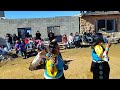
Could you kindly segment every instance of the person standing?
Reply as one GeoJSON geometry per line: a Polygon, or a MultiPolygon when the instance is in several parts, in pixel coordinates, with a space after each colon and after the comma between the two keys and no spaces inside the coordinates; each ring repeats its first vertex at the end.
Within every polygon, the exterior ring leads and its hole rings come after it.
{"type": "Polygon", "coordinates": [[[10,33],[7,33],[5,39],[8,51],[11,49],[10,39],[9,34],[10,33]]]}
{"type": "Polygon", "coordinates": [[[48,37],[50,41],[51,42],[55,37],[53,32],[52,31],[51,29],[49,33],[48,32],[48,37]]]}
{"type": "Polygon", "coordinates": [[[36,39],[40,39],[41,41],[41,34],[38,30],[36,33],[36,39]]]}
{"type": "Polygon", "coordinates": [[[64,68],[65,65],[63,59],[61,57],[57,42],[55,41],[51,41],[53,42],[50,42],[49,46],[49,50],[47,54],[46,55],[47,58],[46,61],[44,72],[44,79],[65,79],[64,72],[65,69],[64,68]],[[50,64],[47,64],[48,63],[50,64]],[[49,65],[51,66],[48,66],[49,65]]]}
{"type": "Polygon", "coordinates": [[[77,48],[81,47],[80,40],[81,42],[81,38],[78,32],[76,32],[74,38],[75,47],[77,48]]]}
{"type": "Polygon", "coordinates": [[[24,41],[24,39],[23,41],[21,37],[20,40],[20,47],[22,55],[23,56],[24,56],[23,60],[24,59],[28,58],[27,57],[27,54],[26,45],[24,41]],[[23,55],[23,54],[24,54],[25,55],[23,55]]]}
{"type": "Polygon", "coordinates": [[[93,42],[96,42],[92,45],[91,49],[92,48],[91,50],[92,62],[94,64],[92,68],[93,75],[93,79],[109,79],[110,68],[108,62],[109,61],[108,52],[111,45],[110,45],[108,42],[104,48],[103,45],[102,45],[104,41],[103,40],[103,39],[98,36],[97,35],[94,39],[95,41],[93,42]]]}
{"type": "Polygon", "coordinates": [[[16,53],[17,55],[22,52],[21,51],[19,40],[16,40],[15,47],[16,53]]]}
{"type": "Polygon", "coordinates": [[[13,41],[15,45],[17,39],[18,40],[19,40],[17,35],[15,34],[13,34],[13,41]]]}

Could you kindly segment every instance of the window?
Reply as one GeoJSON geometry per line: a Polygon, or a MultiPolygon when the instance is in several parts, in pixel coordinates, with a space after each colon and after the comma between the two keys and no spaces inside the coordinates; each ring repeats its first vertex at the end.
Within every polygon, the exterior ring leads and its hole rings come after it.
{"type": "Polygon", "coordinates": [[[100,31],[101,30],[105,31],[105,20],[98,20],[98,30],[100,31]]]}
{"type": "Polygon", "coordinates": [[[107,31],[112,31],[114,28],[114,20],[107,20],[107,31]]]}
{"type": "Polygon", "coordinates": [[[107,31],[107,32],[111,31],[115,31],[115,20],[113,19],[111,20],[97,20],[96,27],[97,31],[107,31]]]}

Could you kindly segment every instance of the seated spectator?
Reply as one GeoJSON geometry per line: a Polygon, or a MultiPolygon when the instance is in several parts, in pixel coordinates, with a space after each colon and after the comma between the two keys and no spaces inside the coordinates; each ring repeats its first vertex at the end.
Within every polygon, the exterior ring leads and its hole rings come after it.
{"type": "Polygon", "coordinates": [[[70,35],[68,39],[69,48],[73,47],[71,46],[74,45],[74,38],[73,33],[70,33],[70,35]]]}
{"type": "Polygon", "coordinates": [[[62,37],[62,42],[64,45],[65,50],[66,49],[68,44],[67,37],[65,33],[62,37]]]}
{"type": "Polygon", "coordinates": [[[76,32],[74,37],[75,47],[77,48],[81,47],[80,40],[81,42],[81,38],[78,32],[76,32]]]}
{"type": "Polygon", "coordinates": [[[41,51],[42,49],[43,44],[41,40],[35,40],[36,45],[37,49],[41,51]]]}
{"type": "Polygon", "coordinates": [[[6,52],[6,49],[4,45],[3,44],[0,48],[0,55],[6,55],[8,53],[8,49],[6,52]]]}

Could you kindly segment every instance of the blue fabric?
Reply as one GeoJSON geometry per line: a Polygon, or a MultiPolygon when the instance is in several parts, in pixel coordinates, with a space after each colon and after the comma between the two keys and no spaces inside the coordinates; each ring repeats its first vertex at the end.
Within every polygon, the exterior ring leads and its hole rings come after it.
{"type": "Polygon", "coordinates": [[[77,36],[74,36],[74,41],[79,41],[80,40],[80,36],[79,35],[75,35],[77,36]]]}
{"type": "MultiPolygon", "coordinates": [[[[56,66],[58,71],[57,75],[54,77],[55,78],[57,78],[63,75],[64,66],[64,62],[61,58],[61,56],[57,55],[57,58],[58,62],[56,66]]],[[[44,75],[45,75],[50,78],[52,79],[53,77],[49,76],[46,69],[44,71],[44,75]]],[[[46,56],[48,55],[47,53],[46,56]]]]}
{"type": "Polygon", "coordinates": [[[104,43],[108,43],[108,41],[105,37],[104,39],[103,37],[104,43]]]}
{"type": "Polygon", "coordinates": [[[21,51],[26,51],[26,46],[24,42],[21,42],[20,45],[21,51]]]}
{"type": "Polygon", "coordinates": [[[92,55],[92,60],[97,61],[95,62],[99,61],[102,61],[101,58],[99,58],[97,54],[96,54],[94,49],[93,48],[91,53],[92,55]]]}

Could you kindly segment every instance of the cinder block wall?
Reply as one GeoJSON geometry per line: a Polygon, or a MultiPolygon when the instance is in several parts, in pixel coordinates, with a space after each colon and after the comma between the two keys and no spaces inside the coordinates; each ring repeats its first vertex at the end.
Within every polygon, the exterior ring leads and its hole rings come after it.
{"type": "Polygon", "coordinates": [[[60,26],[60,33],[61,35],[66,34],[67,34],[68,37],[71,32],[74,34],[75,32],[79,32],[79,17],[77,16],[64,16],[62,17],[46,18],[39,18],[23,19],[6,19],[0,20],[0,37],[5,38],[6,33],[14,34],[15,32],[18,36],[17,28],[21,28],[30,27],[32,28],[32,36],[35,37],[35,34],[37,30],[39,30],[41,34],[43,39],[46,38],[47,38],[47,27],[50,26],[60,26]]]}

